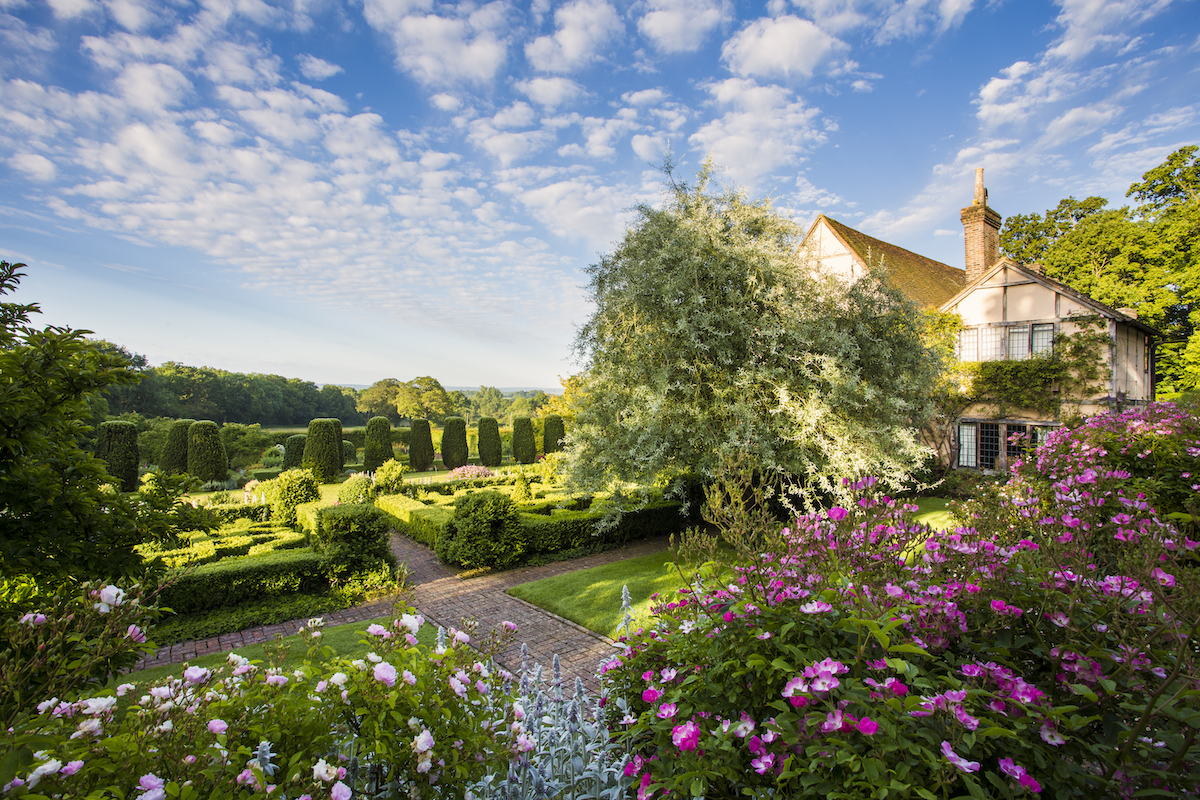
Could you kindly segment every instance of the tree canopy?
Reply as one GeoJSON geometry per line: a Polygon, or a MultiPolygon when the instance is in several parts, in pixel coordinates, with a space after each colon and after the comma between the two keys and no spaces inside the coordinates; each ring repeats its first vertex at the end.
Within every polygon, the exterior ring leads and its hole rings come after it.
{"type": "Polygon", "coordinates": [[[841,490],[841,479],[873,475],[893,484],[905,479],[925,452],[916,442],[915,428],[928,411],[928,392],[939,361],[919,340],[922,326],[918,310],[887,282],[881,267],[853,284],[820,272],[800,254],[801,230],[764,201],[750,201],[738,190],[711,191],[711,165],[705,164],[694,188],[669,178],[662,207],[637,206],[636,219],[614,251],[587,268],[595,311],[577,335],[576,350],[585,363],[567,455],[572,481],[597,486],[614,479],[644,481],[687,470],[714,479],[737,457],[748,457],[758,470],[778,474],[808,505],[841,490]]]}

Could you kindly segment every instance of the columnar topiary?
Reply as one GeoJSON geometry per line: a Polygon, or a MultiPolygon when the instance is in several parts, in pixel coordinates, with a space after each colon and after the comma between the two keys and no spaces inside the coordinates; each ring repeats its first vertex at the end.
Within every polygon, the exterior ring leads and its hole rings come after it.
{"type": "Polygon", "coordinates": [[[497,420],[492,417],[483,417],[478,422],[479,435],[478,448],[480,463],[488,467],[495,467],[500,465],[502,460],[502,444],[497,420]]]}
{"type": "Polygon", "coordinates": [[[363,467],[365,472],[373,472],[386,461],[393,458],[392,437],[392,424],[386,417],[378,416],[370,419],[367,424],[365,433],[363,467]]]}
{"type": "Polygon", "coordinates": [[[465,420],[460,417],[452,416],[445,419],[441,448],[443,463],[447,469],[453,469],[465,465],[469,462],[465,420]]]}
{"type": "Polygon", "coordinates": [[[205,420],[192,423],[189,428],[187,466],[187,472],[202,481],[226,480],[228,473],[228,459],[219,428],[215,422],[205,420]]]}
{"type": "Polygon", "coordinates": [[[409,450],[409,460],[412,471],[417,472],[427,471],[432,468],[434,459],[434,452],[429,421],[424,419],[416,419],[411,422],[409,450]]]}
{"type": "Polygon", "coordinates": [[[189,434],[190,426],[196,421],[191,419],[179,419],[174,422],[169,429],[163,451],[159,460],[159,466],[161,470],[170,474],[186,472],[189,434]]]}
{"type": "Polygon", "coordinates": [[[139,455],[137,440],[137,428],[134,423],[126,421],[107,421],[99,425],[96,456],[106,462],[109,473],[119,480],[122,492],[131,492],[137,490],[139,483],[138,469],[139,455]]]}
{"type": "Polygon", "coordinates": [[[342,442],[343,460],[343,467],[347,464],[354,464],[357,460],[357,449],[352,441],[344,440],[342,442]]]}
{"type": "Polygon", "coordinates": [[[307,438],[306,434],[295,434],[286,439],[284,445],[285,447],[284,458],[281,466],[283,470],[296,469],[301,468],[307,438]]]}
{"type": "Polygon", "coordinates": [[[544,422],[543,445],[543,452],[548,455],[553,452],[561,451],[563,447],[562,442],[565,436],[565,428],[562,416],[555,414],[545,416],[544,422]]]}
{"type": "Polygon", "coordinates": [[[515,461],[522,464],[532,463],[537,459],[536,443],[531,419],[527,417],[519,417],[513,419],[513,456],[515,461]]]}
{"type": "Polygon", "coordinates": [[[343,465],[341,426],[340,420],[331,418],[313,419],[309,424],[302,464],[304,469],[311,470],[318,481],[324,484],[331,483],[341,474],[343,465]]]}

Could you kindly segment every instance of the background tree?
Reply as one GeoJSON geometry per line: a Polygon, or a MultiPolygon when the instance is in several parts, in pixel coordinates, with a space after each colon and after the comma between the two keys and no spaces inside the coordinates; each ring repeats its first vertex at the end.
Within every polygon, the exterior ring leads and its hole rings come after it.
{"type": "Polygon", "coordinates": [[[473,394],[472,401],[477,412],[480,416],[493,417],[501,417],[505,407],[505,399],[498,388],[482,386],[473,394]]]}
{"type": "Polygon", "coordinates": [[[432,377],[424,376],[398,385],[395,401],[396,410],[399,415],[411,419],[423,418],[433,421],[441,420],[453,412],[453,404],[448,394],[439,382],[432,377]]]}
{"type": "Polygon", "coordinates": [[[463,391],[457,391],[448,392],[448,396],[453,413],[463,417],[469,425],[473,408],[472,400],[463,391]]]}
{"type": "Polygon", "coordinates": [[[529,417],[518,417],[513,420],[513,457],[516,462],[522,464],[530,464],[536,461],[537,455],[536,442],[532,422],[529,417]]]}
{"type": "Polygon", "coordinates": [[[585,391],[569,443],[567,468],[575,485],[602,485],[614,479],[646,482],[661,475],[691,470],[709,479],[719,476],[734,456],[745,455],[759,472],[788,477],[788,489],[809,503],[842,491],[842,479],[873,475],[898,487],[928,452],[917,444],[915,430],[929,411],[928,388],[935,380],[938,362],[920,340],[921,325],[917,310],[875,270],[849,287],[835,277],[822,275],[802,260],[798,246],[802,233],[792,221],[775,213],[767,201],[750,202],[739,190],[709,193],[711,166],[706,164],[694,189],[670,179],[663,207],[638,206],[636,219],[614,251],[588,268],[590,296],[597,310],[579,332],[575,350],[586,361],[585,391]]]}
{"type": "Polygon", "coordinates": [[[580,374],[565,377],[559,376],[559,380],[563,391],[559,394],[549,396],[547,401],[542,410],[546,414],[555,414],[559,416],[566,422],[574,422],[577,408],[582,398],[585,376],[580,374]]]}
{"type": "Polygon", "coordinates": [[[409,460],[411,470],[415,472],[427,471],[432,468],[434,461],[434,451],[429,421],[424,419],[415,419],[411,421],[409,448],[409,460]]]}
{"type": "Polygon", "coordinates": [[[488,467],[496,467],[501,464],[503,456],[502,443],[497,420],[493,417],[484,417],[479,420],[478,427],[479,434],[478,447],[480,463],[488,467]]]}
{"type": "Polygon", "coordinates": [[[1092,196],[1079,201],[1072,197],[1062,200],[1055,209],[1047,210],[1044,216],[1036,213],[1025,215],[1014,215],[1006,218],[1000,236],[1001,253],[1022,264],[1042,263],[1047,248],[1090,216],[1103,210],[1109,201],[1100,197],[1092,196]]]}
{"type": "Polygon", "coordinates": [[[400,416],[397,410],[396,399],[401,382],[393,378],[387,378],[376,382],[358,394],[356,407],[358,411],[373,416],[382,416],[387,418],[394,424],[399,422],[400,416]]]}
{"type": "Polygon", "coordinates": [[[455,416],[445,418],[441,447],[442,460],[447,469],[454,469],[469,463],[469,455],[466,431],[466,423],[463,418],[455,416]]]}
{"type": "Polygon", "coordinates": [[[386,417],[377,416],[370,419],[367,423],[364,440],[364,448],[363,469],[367,472],[373,472],[384,463],[393,458],[392,435],[392,425],[386,417]]]}

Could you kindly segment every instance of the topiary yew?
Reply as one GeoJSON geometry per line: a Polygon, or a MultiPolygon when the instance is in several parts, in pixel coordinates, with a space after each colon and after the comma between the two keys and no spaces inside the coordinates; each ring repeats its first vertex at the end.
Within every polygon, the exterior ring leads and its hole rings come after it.
{"type": "Polygon", "coordinates": [[[488,467],[495,467],[500,465],[502,461],[502,444],[497,420],[492,417],[483,417],[478,422],[479,435],[478,448],[480,463],[488,467]]]}
{"type": "Polygon", "coordinates": [[[285,449],[283,461],[281,466],[283,470],[295,469],[301,468],[305,446],[307,437],[306,434],[296,434],[288,437],[285,441],[285,449]]]}
{"type": "Polygon", "coordinates": [[[410,434],[409,455],[410,469],[415,472],[427,471],[432,468],[434,459],[434,452],[429,420],[417,419],[411,422],[410,434]]]}
{"type": "Polygon", "coordinates": [[[563,448],[562,440],[565,436],[565,428],[562,416],[555,414],[546,415],[544,420],[543,443],[543,453],[547,455],[553,452],[560,452],[563,448]]]}
{"type": "Polygon", "coordinates": [[[174,422],[169,429],[163,451],[159,460],[160,469],[170,474],[187,472],[187,460],[189,433],[190,426],[196,421],[192,419],[179,419],[174,422]]]}
{"type": "Polygon", "coordinates": [[[138,468],[139,456],[137,441],[137,428],[134,423],[126,421],[107,421],[99,425],[96,456],[106,462],[109,473],[120,481],[121,491],[126,492],[136,491],[139,484],[138,468]]]}
{"type": "Polygon", "coordinates": [[[192,423],[189,428],[187,466],[187,472],[202,481],[226,480],[228,473],[228,459],[219,428],[215,422],[205,420],[192,423]]]}
{"type": "Polygon", "coordinates": [[[373,472],[386,461],[393,458],[392,437],[392,424],[386,417],[378,416],[370,419],[366,426],[364,446],[363,469],[368,472],[373,472]]]}
{"type": "Polygon", "coordinates": [[[346,440],[342,440],[342,453],[343,451],[342,464],[343,468],[347,464],[354,464],[357,460],[357,449],[352,441],[346,440]]]}
{"type": "Polygon", "coordinates": [[[513,420],[513,452],[514,460],[522,464],[530,464],[536,460],[537,455],[535,438],[531,419],[527,417],[518,417],[513,420]]]}
{"type": "Polygon", "coordinates": [[[446,468],[451,470],[465,465],[469,462],[465,420],[461,417],[453,416],[445,418],[441,449],[443,462],[446,468]]]}
{"type": "Polygon", "coordinates": [[[343,463],[341,425],[340,420],[331,418],[313,419],[309,425],[302,462],[303,468],[311,471],[321,484],[331,483],[342,473],[343,463]]]}

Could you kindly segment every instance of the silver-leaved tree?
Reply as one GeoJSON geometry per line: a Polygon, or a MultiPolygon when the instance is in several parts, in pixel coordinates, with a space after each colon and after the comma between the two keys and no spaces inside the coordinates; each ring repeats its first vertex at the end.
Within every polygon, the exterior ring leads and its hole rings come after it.
{"type": "Polygon", "coordinates": [[[725,475],[729,464],[750,464],[756,474],[780,480],[799,504],[811,507],[842,493],[842,479],[874,475],[887,484],[900,485],[927,454],[915,432],[926,414],[940,359],[922,344],[920,311],[888,283],[884,267],[853,282],[822,272],[801,248],[802,231],[765,201],[750,201],[741,190],[713,190],[712,164],[704,164],[693,187],[676,180],[669,169],[662,207],[638,206],[636,219],[614,251],[588,268],[594,313],[578,333],[576,348],[586,367],[578,418],[569,436],[565,467],[575,485],[597,487],[616,481],[648,481],[688,472],[709,480],[725,475]]]}

